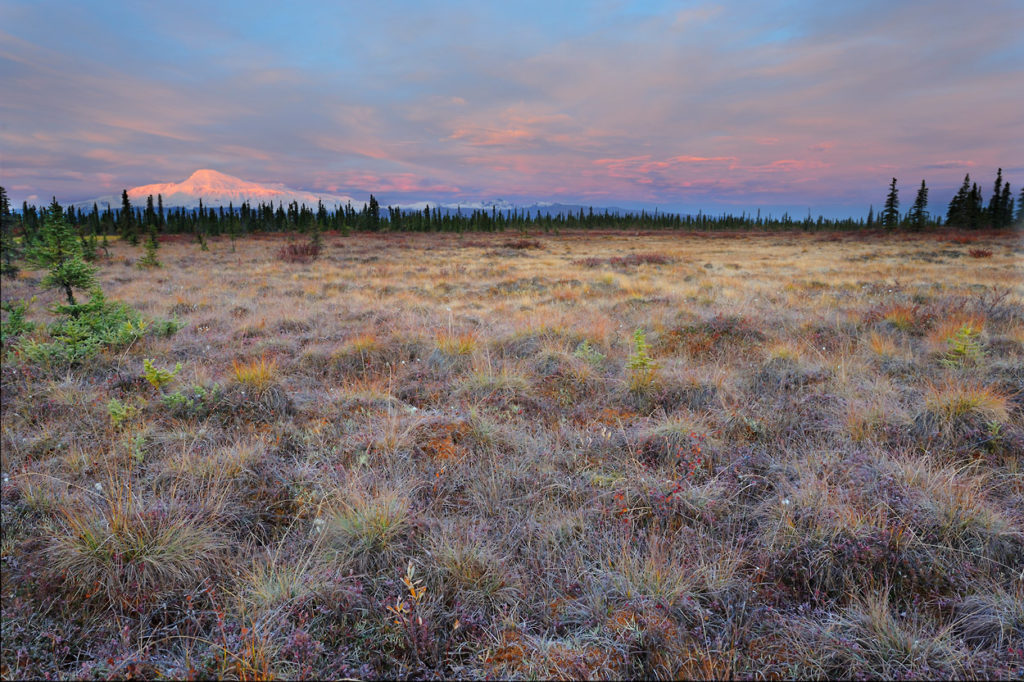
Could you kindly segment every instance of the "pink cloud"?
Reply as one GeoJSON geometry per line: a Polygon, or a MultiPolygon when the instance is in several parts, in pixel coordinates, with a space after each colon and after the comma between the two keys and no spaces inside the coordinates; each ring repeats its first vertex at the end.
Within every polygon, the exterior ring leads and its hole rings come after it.
{"type": "Polygon", "coordinates": [[[376,192],[432,192],[455,193],[460,191],[459,186],[431,181],[420,176],[410,173],[379,174],[354,170],[331,174],[332,180],[321,180],[315,183],[316,188],[332,192],[347,191],[353,189],[369,189],[376,192]]]}

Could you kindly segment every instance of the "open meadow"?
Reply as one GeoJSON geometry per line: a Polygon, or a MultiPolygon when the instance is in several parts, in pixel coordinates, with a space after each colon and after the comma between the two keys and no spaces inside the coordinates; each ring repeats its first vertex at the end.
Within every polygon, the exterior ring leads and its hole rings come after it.
{"type": "MultiPolygon", "coordinates": [[[[370,678],[374,677],[557,678],[991,677],[1020,679],[1024,670],[1024,245],[1019,234],[735,234],[563,233],[325,235],[320,258],[306,263],[281,259],[285,236],[210,237],[208,252],[181,237],[161,244],[159,268],[136,268],[142,249],[114,241],[98,275],[105,294],[151,317],[184,321],[177,333],[153,334],[70,367],[30,360],[6,348],[2,372],[2,677],[370,678]]],[[[3,301],[30,300],[28,319],[44,323],[59,294],[39,288],[43,271],[26,270],[3,282],[3,301]]]]}

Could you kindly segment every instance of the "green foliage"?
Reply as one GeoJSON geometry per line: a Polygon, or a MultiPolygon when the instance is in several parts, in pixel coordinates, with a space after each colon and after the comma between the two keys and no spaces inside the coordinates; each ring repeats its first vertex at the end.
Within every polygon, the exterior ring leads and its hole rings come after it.
{"type": "Polygon", "coordinates": [[[179,419],[202,419],[210,415],[216,408],[220,402],[223,390],[217,385],[207,388],[200,385],[193,385],[190,389],[183,391],[177,391],[167,394],[162,397],[163,404],[169,411],[172,417],[179,419]]]}
{"type": "Polygon", "coordinates": [[[58,312],[74,311],[74,315],[51,324],[48,329],[52,341],[23,340],[14,350],[17,355],[37,364],[52,368],[78,364],[97,355],[105,348],[122,348],[141,338],[148,330],[149,326],[138,313],[122,303],[107,301],[99,289],[95,289],[89,302],[85,304],[58,307],[58,312]]]}
{"type": "Polygon", "coordinates": [[[157,251],[159,247],[155,227],[151,227],[148,238],[145,245],[145,252],[142,258],[138,261],[137,265],[140,269],[145,268],[157,268],[162,266],[157,257],[157,251]]]}
{"type": "Polygon", "coordinates": [[[172,381],[182,368],[181,362],[176,363],[174,370],[166,370],[155,367],[151,359],[144,359],[143,364],[143,376],[155,389],[159,390],[165,385],[172,381]]]}
{"type": "MultiPolygon", "coordinates": [[[[78,289],[90,291],[98,285],[95,276],[97,268],[88,264],[83,260],[80,240],[64,216],[62,207],[54,199],[48,209],[40,237],[39,243],[35,244],[28,255],[30,262],[37,267],[50,268],[41,283],[44,288],[57,288],[63,290],[69,306],[76,306],[73,290],[78,289]]],[[[73,315],[79,314],[72,310],[73,315]]]]}
{"type": "Polygon", "coordinates": [[[80,234],[80,241],[83,258],[86,262],[91,263],[98,259],[97,244],[95,233],[88,236],[84,234],[80,234]]]}
{"type": "Polygon", "coordinates": [[[119,230],[122,238],[126,239],[130,244],[134,246],[138,245],[138,236],[134,211],[132,207],[128,196],[126,190],[122,191],[122,205],[120,213],[118,214],[119,230]]]}
{"type": "Polygon", "coordinates": [[[649,354],[649,346],[646,341],[646,334],[643,329],[637,328],[633,335],[633,343],[634,347],[633,351],[628,358],[626,367],[633,372],[650,372],[656,368],[655,364],[649,354]]]}
{"type": "Polygon", "coordinates": [[[175,316],[171,318],[163,318],[152,321],[149,327],[149,332],[154,336],[158,338],[168,338],[184,327],[186,323],[175,316]]]}
{"type": "Polygon", "coordinates": [[[133,435],[128,443],[128,447],[129,453],[132,458],[137,464],[141,464],[144,459],[145,448],[147,443],[147,439],[145,433],[137,433],[133,435]]]}
{"type": "Polygon", "coordinates": [[[633,351],[628,357],[626,367],[628,371],[627,383],[631,392],[638,395],[648,394],[655,386],[657,382],[656,370],[657,366],[649,354],[649,347],[646,340],[646,334],[643,329],[637,328],[633,335],[633,351]]]}
{"type": "Polygon", "coordinates": [[[592,347],[588,340],[581,342],[573,353],[574,356],[585,361],[590,364],[596,366],[600,365],[605,359],[605,355],[592,347]]]}
{"type": "Polygon", "coordinates": [[[10,212],[9,199],[5,189],[0,185],[0,276],[13,277],[17,275],[19,268],[13,261],[20,255],[17,241],[14,236],[14,221],[10,212]]]}
{"type": "Polygon", "coordinates": [[[113,398],[107,402],[107,409],[113,428],[119,428],[138,414],[138,408],[132,405],[126,405],[116,398],[113,398]]]}
{"type": "Polygon", "coordinates": [[[0,348],[5,348],[23,334],[31,331],[35,328],[35,324],[26,319],[29,304],[35,299],[31,301],[5,301],[0,304],[0,309],[7,314],[6,319],[0,318],[0,348]]]}
{"type": "Polygon", "coordinates": [[[943,364],[949,367],[961,367],[979,362],[984,356],[984,350],[980,341],[981,329],[967,322],[951,337],[947,341],[949,348],[942,360],[943,364]]]}

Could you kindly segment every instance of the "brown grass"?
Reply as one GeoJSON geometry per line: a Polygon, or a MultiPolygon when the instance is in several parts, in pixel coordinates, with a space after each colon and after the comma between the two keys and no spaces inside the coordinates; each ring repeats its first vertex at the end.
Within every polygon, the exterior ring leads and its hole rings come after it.
{"type": "MultiPolygon", "coordinates": [[[[123,267],[141,252],[115,240],[98,276],[106,293],[154,317],[175,315],[187,325],[170,338],[152,336],[59,373],[9,354],[0,369],[1,677],[342,678],[508,677],[579,678],[1019,677],[1024,519],[1019,503],[1024,420],[1021,371],[1024,289],[1017,236],[995,233],[954,235],[608,233],[326,236],[320,257],[303,263],[280,257],[285,235],[210,239],[207,253],[185,239],[164,242],[159,272],[123,267]],[[159,368],[183,367],[173,381],[154,389],[140,375],[145,358],[159,368]],[[115,400],[136,410],[114,429],[108,406],[115,400]],[[637,362],[636,329],[645,329],[648,361],[637,362]],[[968,258],[967,245],[993,255],[968,258]]],[[[1,288],[4,301],[36,299],[29,318],[45,324],[56,296],[38,289],[40,272],[25,269],[1,288]]]]}

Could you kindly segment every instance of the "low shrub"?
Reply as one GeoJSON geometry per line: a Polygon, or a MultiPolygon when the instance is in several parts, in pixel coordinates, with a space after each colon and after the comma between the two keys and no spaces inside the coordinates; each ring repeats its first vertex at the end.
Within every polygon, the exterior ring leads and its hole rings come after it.
{"type": "Polygon", "coordinates": [[[63,368],[81,363],[96,356],[105,349],[118,349],[129,345],[150,332],[150,323],[124,303],[107,301],[99,289],[94,291],[89,303],[78,305],[78,315],[61,319],[51,324],[47,329],[50,341],[24,338],[14,350],[15,355],[49,368],[63,368]]]}
{"type": "Polygon", "coordinates": [[[316,259],[320,254],[323,247],[319,244],[310,242],[308,243],[290,243],[281,248],[277,253],[277,259],[290,263],[308,263],[316,259]]]}

